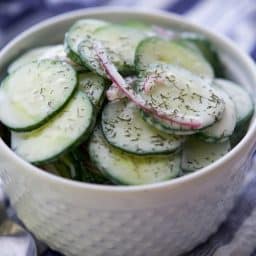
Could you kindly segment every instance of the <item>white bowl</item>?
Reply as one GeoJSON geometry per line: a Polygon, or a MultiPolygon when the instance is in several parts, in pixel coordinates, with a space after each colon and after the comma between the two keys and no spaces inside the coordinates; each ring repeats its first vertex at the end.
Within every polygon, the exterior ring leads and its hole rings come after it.
{"type": "MultiPolygon", "coordinates": [[[[246,135],[238,145],[224,157],[207,167],[190,175],[169,181],[150,185],[125,187],[121,186],[106,186],[80,183],[58,177],[45,172],[29,164],[17,156],[0,139],[0,171],[4,186],[20,218],[36,237],[44,241],[51,247],[67,255],[94,256],[98,255],[111,256],[131,255],[136,256],[173,256],[178,255],[191,249],[214,232],[227,215],[242,184],[245,172],[248,168],[251,156],[255,147],[256,127],[256,122],[254,118],[246,135]]],[[[153,12],[137,11],[126,9],[98,8],[78,11],[58,16],[41,23],[23,33],[7,45],[0,53],[0,71],[4,70],[9,62],[26,49],[41,45],[62,42],[65,31],[79,18],[98,18],[117,22],[127,20],[135,19],[151,24],[156,24],[179,29],[199,32],[207,36],[217,47],[224,62],[233,78],[246,86],[251,91],[255,90],[256,82],[256,68],[251,59],[236,46],[228,40],[196,25],[191,24],[180,17],[161,12],[153,12]]]]}

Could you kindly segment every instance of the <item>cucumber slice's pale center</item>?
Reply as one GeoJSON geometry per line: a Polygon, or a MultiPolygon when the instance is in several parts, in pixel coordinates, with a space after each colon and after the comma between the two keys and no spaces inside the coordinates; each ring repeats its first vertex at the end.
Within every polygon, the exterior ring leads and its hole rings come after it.
{"type": "Polygon", "coordinates": [[[29,127],[35,127],[50,116],[57,112],[68,100],[75,90],[77,83],[76,72],[70,65],[64,62],[48,60],[41,60],[43,61],[33,62],[22,67],[7,77],[3,82],[0,90],[0,94],[4,96],[0,98],[0,120],[7,126],[14,129],[25,129],[29,127]],[[12,111],[7,114],[5,112],[5,107],[9,107],[12,111]]]}

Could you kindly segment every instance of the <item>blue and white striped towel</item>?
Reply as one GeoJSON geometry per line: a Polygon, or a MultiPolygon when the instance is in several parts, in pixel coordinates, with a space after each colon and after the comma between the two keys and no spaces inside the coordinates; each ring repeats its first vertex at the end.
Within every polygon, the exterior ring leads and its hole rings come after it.
{"type": "MultiPolygon", "coordinates": [[[[142,0],[138,1],[134,0],[37,0],[0,0],[0,48],[16,35],[26,28],[39,21],[46,18],[66,11],[80,8],[105,5],[110,6],[127,6],[135,8],[155,8],[177,13],[196,23],[201,24],[218,32],[226,35],[236,42],[256,60],[256,0],[190,0],[142,0]]],[[[256,256],[256,181],[255,172],[252,170],[248,176],[246,184],[235,206],[227,220],[211,238],[205,243],[199,246],[185,256],[256,256]]],[[[30,235],[26,236],[25,242],[18,244],[14,237],[7,239],[0,234],[0,255],[30,256],[34,256],[33,241],[30,235]],[[4,248],[7,248],[8,254],[5,254],[4,248]]],[[[38,247],[39,255],[46,256],[56,256],[61,254],[52,251],[40,243],[37,243],[38,247]]],[[[12,213],[11,209],[7,207],[8,211],[12,213]]],[[[0,217],[0,230],[1,228],[1,215],[0,217]]],[[[2,197],[0,192],[0,202],[2,197]]]]}

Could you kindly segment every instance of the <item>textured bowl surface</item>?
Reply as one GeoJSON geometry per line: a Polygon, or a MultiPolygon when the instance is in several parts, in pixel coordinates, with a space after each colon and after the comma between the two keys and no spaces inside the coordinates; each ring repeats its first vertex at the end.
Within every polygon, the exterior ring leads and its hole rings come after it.
{"type": "MultiPolygon", "coordinates": [[[[98,255],[111,256],[166,256],[176,256],[191,249],[214,232],[227,215],[242,184],[244,175],[249,165],[255,142],[256,130],[255,117],[247,134],[239,144],[229,153],[221,159],[204,169],[182,178],[157,184],[131,187],[116,187],[87,184],[66,180],[44,172],[29,164],[18,157],[0,140],[0,172],[4,186],[18,215],[29,229],[40,239],[46,242],[49,246],[62,252],[68,256],[94,256],[98,255]]],[[[251,60],[228,40],[199,27],[191,24],[176,16],[160,12],[129,11],[128,9],[112,9],[101,8],[83,10],[62,15],[42,23],[25,32],[10,43],[0,52],[0,71],[6,70],[7,64],[25,50],[36,46],[62,42],[64,34],[73,22],[80,18],[99,18],[116,22],[134,19],[148,23],[166,26],[179,30],[196,31],[206,35],[217,47],[230,75],[236,80],[242,83],[251,91],[255,90],[256,82],[256,68],[251,60]]]]}

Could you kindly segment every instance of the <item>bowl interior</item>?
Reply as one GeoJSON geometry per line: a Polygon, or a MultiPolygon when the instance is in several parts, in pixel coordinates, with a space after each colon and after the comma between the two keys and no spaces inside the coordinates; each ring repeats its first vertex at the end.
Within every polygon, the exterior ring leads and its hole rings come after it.
{"type": "MultiPolygon", "coordinates": [[[[0,79],[5,76],[7,67],[10,62],[22,53],[29,49],[40,46],[53,44],[62,43],[64,38],[64,34],[75,21],[82,18],[91,18],[102,19],[118,23],[130,20],[135,20],[143,22],[147,24],[154,24],[181,31],[185,31],[198,32],[204,35],[212,41],[218,50],[220,56],[225,66],[227,75],[233,80],[239,82],[251,92],[255,90],[256,82],[256,73],[251,60],[228,40],[221,36],[217,36],[208,30],[192,24],[180,17],[160,12],[131,11],[126,9],[120,9],[96,8],[98,9],[81,10],[62,15],[52,18],[33,27],[23,33],[7,45],[0,53],[0,79]]],[[[252,123],[250,128],[255,130],[255,124],[252,128],[252,123]]],[[[246,141],[250,141],[249,137],[246,141]]]]}

